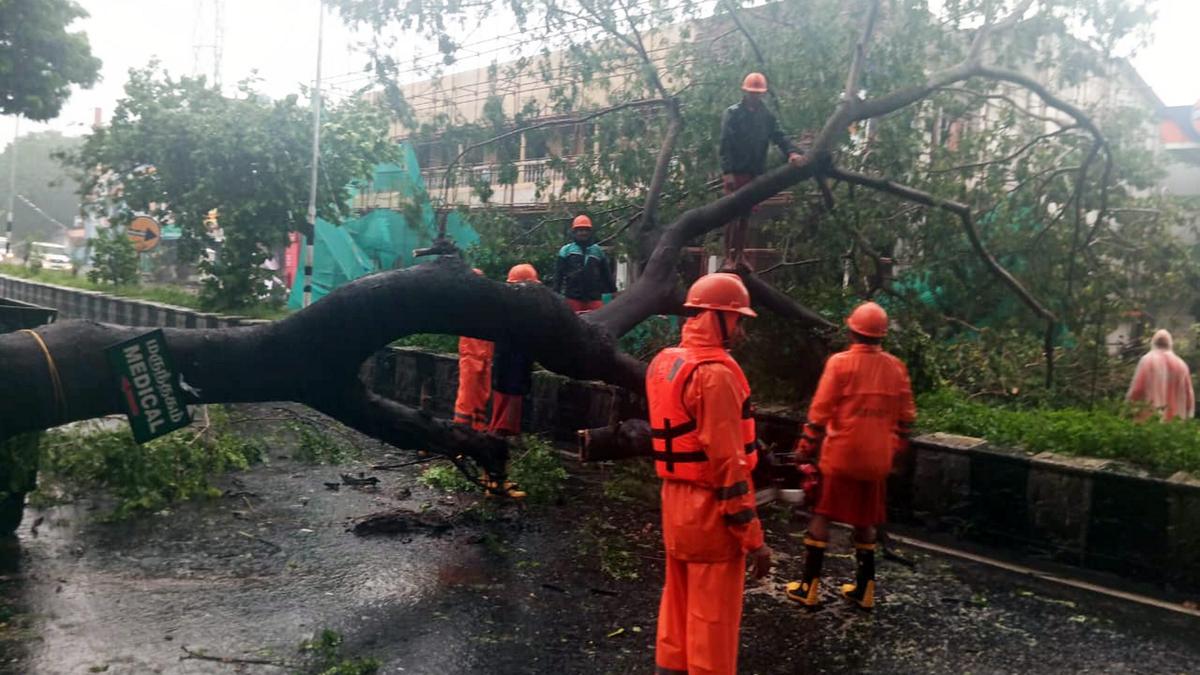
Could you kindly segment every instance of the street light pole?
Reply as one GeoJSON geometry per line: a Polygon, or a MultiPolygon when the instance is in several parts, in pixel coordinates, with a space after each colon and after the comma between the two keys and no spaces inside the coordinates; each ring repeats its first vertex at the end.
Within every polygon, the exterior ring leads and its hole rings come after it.
{"type": "Polygon", "coordinates": [[[303,291],[303,308],[311,304],[314,255],[314,242],[316,235],[316,207],[320,152],[321,88],[321,70],[323,39],[323,19],[324,15],[323,0],[318,0],[319,11],[316,76],[312,94],[312,112],[313,120],[312,143],[312,156],[309,200],[307,212],[308,233],[306,239],[303,291]]]}
{"type": "Polygon", "coordinates": [[[16,194],[17,143],[19,132],[19,125],[20,115],[15,117],[13,139],[10,149],[11,156],[7,206],[7,221],[4,258],[10,256],[12,243],[14,216],[14,201],[16,194]]]}

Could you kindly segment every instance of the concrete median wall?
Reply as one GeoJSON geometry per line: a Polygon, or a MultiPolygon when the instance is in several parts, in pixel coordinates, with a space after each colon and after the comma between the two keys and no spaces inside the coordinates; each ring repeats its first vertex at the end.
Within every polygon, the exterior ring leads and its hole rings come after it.
{"type": "MultiPolygon", "coordinates": [[[[892,520],[1058,562],[1188,589],[1200,589],[1200,480],[1184,473],[1166,478],[1151,476],[1133,466],[1117,461],[1030,453],[990,445],[983,439],[932,433],[914,440],[913,450],[889,482],[889,507],[892,520]]],[[[245,318],[214,315],[185,308],[122,298],[0,275],[0,297],[57,308],[61,319],[86,319],[126,325],[190,328],[215,328],[259,323],[245,318]]],[[[642,404],[627,392],[597,383],[579,382],[539,370],[523,411],[523,428],[573,443],[577,429],[603,426],[612,419],[639,416],[642,404]]],[[[450,418],[457,385],[457,357],[401,347],[381,350],[371,362],[370,377],[377,392],[440,417],[450,418]]],[[[793,411],[777,410],[758,413],[760,437],[769,444],[790,448],[803,420],[793,411]]]]}
{"type": "Polygon", "coordinates": [[[98,292],[71,288],[0,274],[0,297],[58,309],[58,320],[81,319],[130,326],[189,328],[219,328],[260,323],[264,321],[235,316],[214,314],[188,308],[142,300],[130,299],[98,292]]]}
{"type": "Polygon", "coordinates": [[[1053,561],[1191,589],[1200,589],[1200,480],[1182,472],[1166,478],[1156,477],[1130,464],[1111,460],[1064,456],[1051,453],[1034,454],[991,446],[985,440],[933,433],[915,440],[912,456],[892,482],[891,516],[895,520],[919,524],[928,529],[949,532],[960,538],[1014,550],[1053,561]]]}

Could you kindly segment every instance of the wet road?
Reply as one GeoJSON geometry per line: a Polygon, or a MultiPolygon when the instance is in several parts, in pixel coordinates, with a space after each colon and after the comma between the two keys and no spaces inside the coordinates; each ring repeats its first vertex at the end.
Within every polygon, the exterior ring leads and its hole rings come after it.
{"type": "MultiPolygon", "coordinates": [[[[17,543],[0,544],[0,591],[8,604],[0,631],[0,672],[28,674],[289,672],[275,667],[180,660],[182,646],[231,657],[298,663],[297,643],[326,627],[344,634],[346,655],[378,657],[385,673],[645,673],[653,670],[653,635],[661,564],[654,507],[630,498],[629,478],[588,468],[574,473],[563,505],[472,510],[447,533],[360,537],[345,531],[351,518],[398,506],[429,513],[461,514],[479,499],[472,495],[446,497],[416,482],[420,468],[374,473],[384,479],[379,491],[323,488],[340,470],[273,459],[271,463],[223,480],[226,496],[121,523],[103,523],[87,503],[28,513],[17,543]],[[30,524],[43,517],[35,537],[30,524]]],[[[742,673],[872,672],[925,673],[1195,672],[1200,669],[1200,620],[1054,586],[971,563],[906,550],[916,567],[881,562],[881,603],[873,615],[859,613],[831,598],[822,611],[804,614],[781,597],[781,587],[799,568],[798,526],[781,511],[771,511],[769,541],[780,552],[780,565],[769,583],[749,589],[743,630],[742,673]]],[[[844,547],[826,563],[831,583],[850,578],[852,559],[844,547]]]]}

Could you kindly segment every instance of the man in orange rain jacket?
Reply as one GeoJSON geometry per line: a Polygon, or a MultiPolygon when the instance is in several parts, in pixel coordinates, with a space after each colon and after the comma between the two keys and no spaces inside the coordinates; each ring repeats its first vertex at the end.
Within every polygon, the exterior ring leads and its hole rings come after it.
{"type": "MultiPolygon", "coordinates": [[[[488,401],[491,395],[491,372],[494,344],[489,341],[463,336],[459,342],[459,380],[454,411],[454,422],[468,426],[478,431],[486,431],[489,423],[487,412],[488,401]]],[[[475,274],[482,276],[484,272],[475,268],[475,274]]]]}
{"type": "Polygon", "coordinates": [[[746,440],[753,427],[747,423],[750,389],[742,370],[727,352],[731,340],[739,334],[738,321],[741,316],[755,316],[742,281],[734,274],[708,274],[691,286],[685,305],[696,313],[684,325],[680,346],[661,351],[648,367],[647,386],[656,472],[662,480],[662,513],[666,558],[666,577],[658,621],[656,659],[657,674],[732,674],[736,671],[746,558],[752,557],[756,579],[768,574],[772,557],[756,514],[754,490],[750,480],[755,444],[746,440]]]}
{"type": "Polygon", "coordinates": [[[874,606],[875,589],[874,553],[877,527],[886,521],[886,481],[896,453],[904,451],[916,413],[908,374],[903,362],[882,350],[881,344],[888,328],[888,315],[877,303],[867,302],[855,309],[847,319],[852,343],[850,349],[829,358],[808,412],[808,420],[797,446],[797,460],[802,464],[811,463],[819,450],[820,492],[805,542],[806,554],[802,580],[787,584],[787,597],[809,607],[817,606],[821,567],[829,536],[829,520],[853,525],[857,567],[855,583],[841,586],[843,596],[866,610],[874,606]]]}

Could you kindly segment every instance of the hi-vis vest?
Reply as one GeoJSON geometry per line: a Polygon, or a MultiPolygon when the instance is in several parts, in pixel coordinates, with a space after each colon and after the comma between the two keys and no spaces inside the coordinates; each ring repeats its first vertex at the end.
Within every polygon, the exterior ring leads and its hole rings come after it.
{"type": "Polygon", "coordinates": [[[683,402],[685,389],[696,368],[703,363],[722,363],[734,373],[743,396],[741,412],[742,441],[749,469],[753,470],[758,460],[756,449],[756,433],[750,396],[750,387],[740,367],[727,352],[719,348],[693,349],[676,347],[666,349],[659,353],[651,363],[647,373],[647,384],[653,452],[657,475],[661,478],[711,484],[705,448],[701,446],[696,421],[686,409],[683,402]]]}

